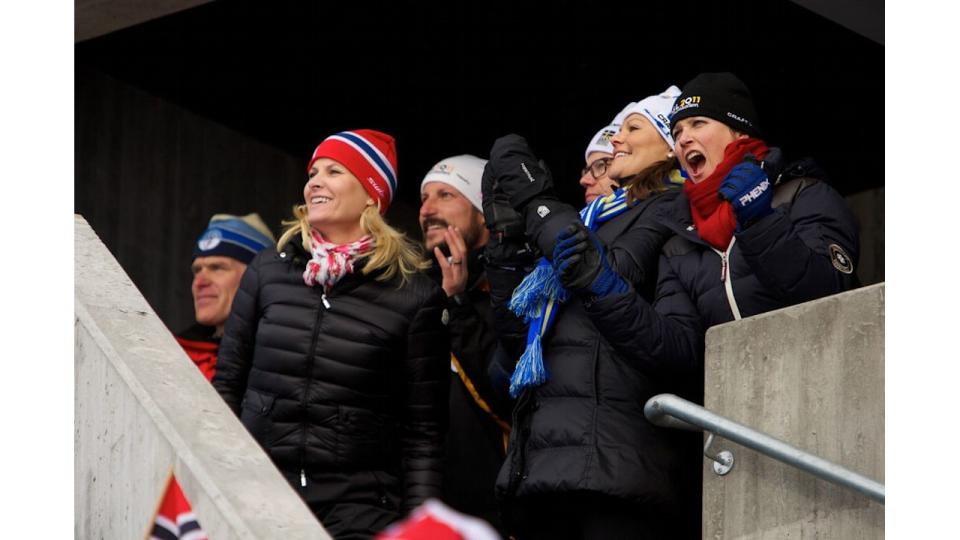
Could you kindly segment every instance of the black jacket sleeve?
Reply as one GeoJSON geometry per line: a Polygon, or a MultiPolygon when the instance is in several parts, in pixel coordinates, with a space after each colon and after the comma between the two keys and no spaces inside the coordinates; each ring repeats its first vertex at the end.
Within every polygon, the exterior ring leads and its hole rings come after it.
{"type": "Polygon", "coordinates": [[[494,331],[504,350],[518,358],[522,353],[526,338],[527,326],[522,319],[514,314],[509,308],[509,302],[515,289],[529,272],[528,268],[507,268],[489,264],[486,268],[487,279],[490,285],[490,305],[493,315],[494,331]]]}
{"type": "Polygon", "coordinates": [[[657,281],[659,260],[662,248],[666,242],[674,233],[653,216],[659,206],[672,204],[680,190],[671,190],[659,194],[638,204],[645,205],[640,216],[621,234],[611,244],[608,251],[613,267],[624,279],[633,285],[639,294],[649,302],[653,302],[657,281]]]}
{"type": "Polygon", "coordinates": [[[449,337],[442,321],[442,313],[446,304],[446,297],[442,289],[437,286],[429,298],[419,309],[410,324],[402,367],[403,387],[400,433],[404,487],[403,511],[409,511],[428,498],[440,496],[442,483],[442,454],[448,414],[449,372],[449,337]]]}
{"type": "Polygon", "coordinates": [[[234,297],[229,317],[225,325],[224,333],[218,353],[215,376],[211,381],[214,387],[232,410],[239,416],[241,403],[247,386],[247,380],[252,363],[253,352],[259,317],[258,300],[260,288],[259,277],[259,268],[264,258],[274,254],[270,249],[257,255],[248,266],[243,275],[237,292],[234,297]]]}
{"type": "Polygon", "coordinates": [[[779,295],[786,303],[795,304],[848,290],[858,285],[854,271],[859,255],[859,233],[856,219],[839,194],[825,182],[819,181],[802,189],[788,209],[778,208],[773,213],[754,223],[736,235],[737,243],[749,265],[761,283],[779,295]],[[849,262],[849,273],[838,268],[845,268],[843,262],[849,262]]]}
{"type": "Polygon", "coordinates": [[[656,300],[652,305],[632,289],[623,294],[594,299],[584,303],[585,310],[603,336],[624,359],[634,363],[637,368],[651,376],[686,376],[698,373],[703,361],[704,333],[696,306],[683,287],[666,256],[661,256],[659,260],[659,277],[656,289],[656,300]]]}
{"type": "Polygon", "coordinates": [[[491,388],[486,375],[488,366],[496,345],[496,336],[492,322],[481,314],[476,304],[490,302],[486,294],[478,291],[463,295],[448,300],[449,321],[448,325],[451,351],[481,396],[487,400],[491,395],[491,388]],[[456,298],[462,299],[467,296],[465,300],[460,301],[456,298]]]}
{"type": "Polygon", "coordinates": [[[526,341],[527,325],[509,309],[509,302],[513,292],[528,272],[526,268],[511,268],[488,264],[485,269],[490,288],[490,304],[493,316],[493,323],[496,340],[489,357],[485,379],[491,390],[490,406],[502,421],[510,422],[513,400],[509,394],[510,378],[524,349],[526,341]]]}

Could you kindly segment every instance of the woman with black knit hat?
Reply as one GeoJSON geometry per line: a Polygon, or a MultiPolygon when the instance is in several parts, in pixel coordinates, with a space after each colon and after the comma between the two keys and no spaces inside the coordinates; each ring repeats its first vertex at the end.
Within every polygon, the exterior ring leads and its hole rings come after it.
{"type": "Polygon", "coordinates": [[[339,132],[320,143],[308,165],[303,197],[275,250],[264,250],[251,261],[243,277],[225,328],[214,386],[334,538],[368,538],[426,499],[440,496],[442,446],[447,404],[449,344],[441,316],[447,299],[440,287],[420,272],[423,259],[414,244],[382,219],[397,188],[394,138],[372,129],[339,132]]]}
{"type": "MultiPolygon", "coordinates": [[[[704,334],[711,326],[847,290],[857,285],[853,274],[859,248],[857,223],[841,197],[823,179],[822,173],[810,159],[780,168],[780,150],[768,147],[760,137],[759,122],[748,88],[730,73],[704,73],[687,83],[672,109],[671,120],[674,149],[687,178],[680,196],[656,209],[656,219],[675,234],[663,247],[654,302],[625,284],[617,287],[617,293],[596,297],[582,307],[606,340],[624,360],[643,372],[685,383],[675,393],[702,403],[704,334]]],[[[700,454],[684,446],[682,477],[674,480],[682,490],[682,519],[670,526],[670,537],[695,538],[699,518],[700,454]]],[[[572,275],[587,262],[603,254],[590,239],[581,239],[577,245],[553,263],[570,267],[572,275]]],[[[647,396],[634,396],[641,408],[647,396]]]]}
{"type": "Polygon", "coordinates": [[[689,81],[670,113],[676,152],[687,178],[682,196],[657,214],[661,222],[677,234],[665,245],[661,259],[661,273],[654,306],[637,295],[606,299],[590,306],[587,310],[609,324],[601,325],[608,339],[626,354],[643,361],[698,373],[702,367],[704,333],[712,326],[848,290],[858,285],[854,272],[859,250],[858,225],[842,197],[826,183],[822,170],[809,158],[781,167],[781,151],[764,143],[750,91],[731,73],[704,73],[689,81]]]}

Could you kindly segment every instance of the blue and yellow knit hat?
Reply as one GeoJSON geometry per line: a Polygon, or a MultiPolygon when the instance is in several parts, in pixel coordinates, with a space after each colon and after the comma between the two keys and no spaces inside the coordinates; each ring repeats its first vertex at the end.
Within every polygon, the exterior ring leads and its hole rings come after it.
{"type": "Polygon", "coordinates": [[[252,213],[241,217],[228,214],[217,214],[210,219],[207,229],[199,236],[193,251],[193,257],[218,256],[224,256],[233,258],[245,264],[249,263],[258,252],[275,244],[274,236],[258,214],[252,213]]]}

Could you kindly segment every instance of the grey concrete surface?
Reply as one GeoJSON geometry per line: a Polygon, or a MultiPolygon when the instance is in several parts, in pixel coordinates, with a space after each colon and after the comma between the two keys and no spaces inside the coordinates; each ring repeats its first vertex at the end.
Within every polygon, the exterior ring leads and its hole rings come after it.
{"type": "MultiPolygon", "coordinates": [[[[707,332],[705,379],[705,407],[878,481],[884,483],[884,284],[879,284],[713,328],[707,332]]],[[[860,494],[820,479],[720,438],[712,449],[733,451],[736,462],[733,471],[723,477],[715,475],[708,460],[703,461],[703,537],[710,539],[876,539],[884,537],[884,506],[860,494]]]]}
{"type": "Polygon", "coordinates": [[[75,0],[75,42],[79,42],[96,37],[131,26],[210,2],[212,0],[152,0],[148,2],[133,0],[75,0]]]}
{"type": "Polygon", "coordinates": [[[170,470],[174,471],[201,524],[211,539],[326,539],[328,534],[184,353],[83,217],[75,216],[75,537],[81,539],[143,538],[158,505],[170,470]]]}

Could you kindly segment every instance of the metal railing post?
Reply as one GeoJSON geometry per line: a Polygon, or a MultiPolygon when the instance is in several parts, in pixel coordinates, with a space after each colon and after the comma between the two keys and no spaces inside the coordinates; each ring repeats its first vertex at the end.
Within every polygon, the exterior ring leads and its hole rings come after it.
{"type": "Polygon", "coordinates": [[[835,484],[852,489],[881,503],[885,504],[885,486],[874,480],[784,442],[780,440],[712,412],[694,403],[671,394],[661,394],[648,399],[643,410],[648,420],[657,425],[665,427],[693,430],[703,430],[720,436],[835,484]]]}

